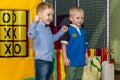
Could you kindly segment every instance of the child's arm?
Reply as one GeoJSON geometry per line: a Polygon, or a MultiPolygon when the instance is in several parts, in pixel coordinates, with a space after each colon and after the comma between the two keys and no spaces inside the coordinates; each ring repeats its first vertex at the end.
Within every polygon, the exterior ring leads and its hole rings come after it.
{"type": "Polygon", "coordinates": [[[85,56],[86,60],[86,64],[88,64],[88,55],[87,50],[86,48],[86,52],[85,56]]]}
{"type": "Polygon", "coordinates": [[[64,60],[64,64],[65,66],[69,66],[70,65],[70,61],[67,57],[66,50],[66,44],[63,43],[61,44],[62,48],[62,53],[64,60]]]}
{"type": "Polygon", "coordinates": [[[34,20],[30,26],[28,28],[28,37],[31,38],[35,38],[37,36],[38,32],[36,31],[37,23],[39,20],[39,16],[36,15],[34,18],[34,20]]]}
{"type": "Polygon", "coordinates": [[[36,22],[32,22],[32,23],[28,28],[28,37],[31,38],[35,38],[37,34],[36,29],[37,23],[36,22]]]}
{"type": "Polygon", "coordinates": [[[70,61],[68,57],[67,56],[67,47],[66,47],[68,43],[70,38],[68,30],[62,37],[61,42],[62,52],[64,60],[64,62],[65,66],[69,66],[70,65],[70,61]]]}
{"type": "Polygon", "coordinates": [[[68,27],[66,26],[62,26],[62,27],[57,33],[53,35],[54,41],[57,41],[68,29],[68,27]]]}

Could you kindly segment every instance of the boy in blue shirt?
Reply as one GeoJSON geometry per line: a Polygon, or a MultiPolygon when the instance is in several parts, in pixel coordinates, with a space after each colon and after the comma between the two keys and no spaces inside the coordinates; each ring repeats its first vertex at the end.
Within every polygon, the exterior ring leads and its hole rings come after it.
{"type": "Polygon", "coordinates": [[[36,15],[34,20],[28,29],[28,34],[29,38],[32,38],[34,42],[33,44],[33,48],[35,52],[35,70],[36,80],[50,80],[51,75],[53,70],[53,56],[54,46],[54,42],[60,38],[64,33],[65,32],[66,32],[68,28],[65,26],[63,26],[59,32],[54,35],[52,35],[52,33],[49,26],[48,26],[53,20],[53,18],[54,10],[52,5],[46,2],[43,2],[39,4],[38,5],[36,9],[37,15],[36,15]]]}
{"type": "Polygon", "coordinates": [[[67,32],[66,32],[62,38],[61,42],[62,46],[63,55],[64,61],[64,63],[66,67],[66,80],[81,80],[82,78],[83,70],[83,66],[87,64],[88,62],[88,56],[86,50],[86,32],[84,28],[83,29],[81,25],[83,24],[84,20],[84,13],[83,9],[82,9],[78,7],[72,7],[69,12],[69,16],[70,14],[69,18],[72,24],[70,24],[70,25],[67,32]]]}

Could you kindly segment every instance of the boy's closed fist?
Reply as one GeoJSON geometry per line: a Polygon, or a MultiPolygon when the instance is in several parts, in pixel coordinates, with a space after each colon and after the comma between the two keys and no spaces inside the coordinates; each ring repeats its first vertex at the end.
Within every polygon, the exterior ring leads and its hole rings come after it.
{"type": "Polygon", "coordinates": [[[39,20],[39,16],[37,15],[35,15],[34,20],[36,22],[40,21],[39,20]]]}
{"type": "Polygon", "coordinates": [[[65,32],[67,32],[68,28],[68,27],[64,25],[64,27],[63,25],[61,29],[65,32]]]}

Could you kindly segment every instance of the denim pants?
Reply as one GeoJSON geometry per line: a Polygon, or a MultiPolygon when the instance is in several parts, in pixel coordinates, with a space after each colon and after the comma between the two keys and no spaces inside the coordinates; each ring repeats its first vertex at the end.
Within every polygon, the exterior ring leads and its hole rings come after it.
{"type": "Polygon", "coordinates": [[[50,80],[53,70],[53,62],[46,61],[40,60],[35,60],[35,70],[36,80],[50,80]]]}

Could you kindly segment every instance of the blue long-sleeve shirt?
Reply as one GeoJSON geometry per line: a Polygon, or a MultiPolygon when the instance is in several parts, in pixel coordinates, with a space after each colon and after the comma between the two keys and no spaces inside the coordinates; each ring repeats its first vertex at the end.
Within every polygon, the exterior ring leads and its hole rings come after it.
{"type": "Polygon", "coordinates": [[[28,37],[33,39],[33,48],[35,52],[35,60],[39,59],[42,60],[49,61],[53,61],[53,57],[54,47],[54,42],[58,40],[64,33],[62,30],[59,30],[56,34],[52,35],[52,33],[50,29],[51,28],[47,26],[46,28],[45,25],[43,22],[39,21],[38,23],[34,22],[29,26],[28,31],[28,37]]]}

